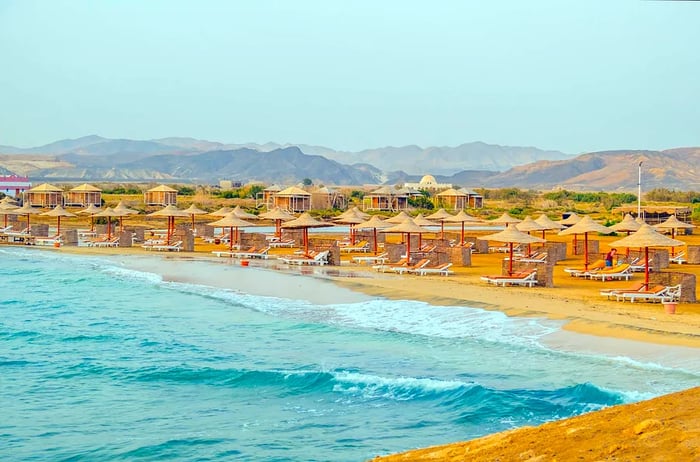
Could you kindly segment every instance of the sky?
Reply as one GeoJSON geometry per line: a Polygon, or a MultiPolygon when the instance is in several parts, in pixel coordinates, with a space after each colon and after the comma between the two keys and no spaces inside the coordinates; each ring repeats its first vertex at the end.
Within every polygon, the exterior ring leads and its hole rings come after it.
{"type": "Polygon", "coordinates": [[[453,146],[473,141],[557,150],[570,154],[613,149],[659,149],[700,145],[700,2],[642,1],[506,1],[491,2],[460,0],[428,1],[394,0],[310,1],[44,0],[0,0],[0,145],[27,147],[94,134],[110,138],[148,139],[183,136],[227,143],[268,142],[310,144],[345,150],[404,145],[453,146]]]}

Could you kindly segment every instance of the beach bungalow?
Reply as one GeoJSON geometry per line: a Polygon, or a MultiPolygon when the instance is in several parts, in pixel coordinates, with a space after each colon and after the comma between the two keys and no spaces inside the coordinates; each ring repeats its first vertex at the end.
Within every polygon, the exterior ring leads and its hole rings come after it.
{"type": "Polygon", "coordinates": [[[52,208],[58,205],[62,205],[62,200],[63,190],[53,185],[45,183],[28,190],[24,193],[24,202],[29,205],[45,208],[49,207],[52,208]]]}
{"type": "Polygon", "coordinates": [[[272,207],[278,207],[283,210],[293,213],[298,213],[307,211],[311,209],[311,193],[308,192],[296,186],[292,186],[278,192],[272,196],[272,207]]]}
{"type": "Polygon", "coordinates": [[[0,192],[3,192],[6,196],[15,197],[20,197],[20,195],[27,191],[32,187],[28,177],[15,175],[0,175],[0,192]]]}
{"type": "Polygon", "coordinates": [[[274,209],[273,202],[274,195],[278,193],[283,189],[279,185],[273,185],[264,189],[256,194],[256,208],[262,206],[263,206],[269,210],[274,209]]]}
{"type": "Polygon", "coordinates": [[[467,194],[467,199],[468,207],[475,209],[483,208],[483,196],[472,190],[465,188],[461,188],[459,191],[467,194]]]}
{"type": "Polygon", "coordinates": [[[462,210],[468,207],[468,196],[466,193],[451,188],[436,194],[435,205],[439,208],[444,208],[447,210],[462,210]]]}
{"type": "Polygon", "coordinates": [[[311,192],[311,207],[314,209],[332,209],[330,208],[344,209],[346,205],[345,197],[342,194],[335,190],[324,186],[317,189],[311,192]]]}
{"type": "Polygon", "coordinates": [[[144,194],[144,203],[148,206],[160,206],[177,205],[177,190],[164,185],[160,185],[148,190],[144,194]]]}
{"type": "Polygon", "coordinates": [[[409,208],[408,199],[408,194],[399,190],[394,189],[389,186],[384,186],[369,193],[364,196],[362,204],[364,210],[391,211],[397,211],[406,210],[409,208]]]}
{"type": "Polygon", "coordinates": [[[101,207],[101,190],[98,188],[89,184],[84,184],[79,186],[75,187],[64,193],[63,202],[64,200],[64,206],[69,207],[87,207],[92,204],[96,207],[101,207]]]}
{"type": "MultiPolygon", "coordinates": [[[[692,211],[689,207],[677,206],[643,206],[641,209],[641,218],[647,223],[652,225],[661,223],[668,219],[670,216],[675,215],[678,220],[685,223],[692,224],[691,216],[692,211]]],[[[637,205],[627,205],[612,208],[612,213],[620,213],[623,218],[625,214],[630,214],[637,219],[638,212],[637,205]]]]}

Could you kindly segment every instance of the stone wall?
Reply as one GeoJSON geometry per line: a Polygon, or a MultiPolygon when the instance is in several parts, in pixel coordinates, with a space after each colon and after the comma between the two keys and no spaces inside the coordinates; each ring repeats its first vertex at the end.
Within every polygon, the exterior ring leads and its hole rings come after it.
{"type": "Polygon", "coordinates": [[[37,224],[31,223],[31,228],[30,233],[32,236],[41,237],[48,237],[49,229],[49,225],[47,224],[37,224]]]}
{"type": "Polygon", "coordinates": [[[694,274],[678,272],[663,272],[650,274],[650,283],[668,286],[672,286],[681,284],[681,294],[680,301],[687,303],[696,303],[696,277],[694,274]]]}
{"type": "Polygon", "coordinates": [[[567,257],[567,244],[562,242],[545,242],[544,247],[547,253],[547,261],[553,264],[559,261],[565,260],[567,257]]]}
{"type": "Polygon", "coordinates": [[[688,245],[687,250],[686,259],[688,264],[700,264],[700,246],[696,245],[688,245]]]}
{"type": "MultiPolygon", "coordinates": [[[[535,269],[537,270],[537,285],[543,287],[554,287],[553,278],[553,264],[549,262],[536,263],[526,262],[520,262],[516,260],[513,263],[513,272],[525,271],[535,269]]],[[[504,259],[502,263],[502,275],[507,275],[509,270],[509,260],[504,259]]]]}

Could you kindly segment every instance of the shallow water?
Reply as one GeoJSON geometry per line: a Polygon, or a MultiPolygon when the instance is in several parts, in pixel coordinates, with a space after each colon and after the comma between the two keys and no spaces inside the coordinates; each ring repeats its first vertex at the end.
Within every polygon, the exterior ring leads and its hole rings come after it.
{"type": "MultiPolygon", "coordinates": [[[[615,350],[610,353],[557,349],[548,338],[568,335],[558,322],[532,318],[522,319],[473,308],[431,306],[421,302],[360,298],[343,303],[311,303],[298,293],[327,290],[326,281],[250,268],[227,267],[225,275],[240,282],[235,291],[183,282],[165,282],[157,273],[134,270],[128,258],[96,258],[29,249],[0,249],[4,272],[0,282],[0,370],[3,412],[0,421],[0,457],[5,460],[221,460],[357,461],[392,452],[467,439],[523,425],[534,425],[615,404],[647,398],[696,385],[700,376],[699,367],[671,348],[639,358],[629,357],[615,350]],[[267,294],[245,292],[246,281],[252,270],[267,284],[267,294]],[[296,287],[296,297],[284,297],[290,287],[296,287]]],[[[222,265],[192,262],[197,271],[221,274],[222,265]]]]}

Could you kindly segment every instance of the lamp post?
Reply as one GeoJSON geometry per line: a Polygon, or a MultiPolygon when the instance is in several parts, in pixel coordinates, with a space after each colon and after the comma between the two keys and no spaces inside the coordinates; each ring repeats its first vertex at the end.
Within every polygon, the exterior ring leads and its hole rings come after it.
{"type": "Polygon", "coordinates": [[[641,217],[641,175],[642,161],[640,161],[638,165],[638,203],[637,218],[641,217]]]}

